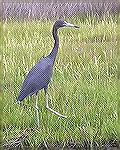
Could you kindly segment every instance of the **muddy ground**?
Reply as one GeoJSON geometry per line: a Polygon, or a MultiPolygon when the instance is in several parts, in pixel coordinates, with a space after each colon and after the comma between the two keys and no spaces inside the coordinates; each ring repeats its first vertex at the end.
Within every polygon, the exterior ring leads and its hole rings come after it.
{"type": "Polygon", "coordinates": [[[34,148],[29,146],[29,144],[25,141],[17,141],[17,140],[12,143],[7,143],[5,144],[4,142],[3,147],[2,149],[5,150],[34,150],[32,149],[41,150],[120,150],[120,142],[116,141],[118,140],[113,140],[106,142],[108,141],[104,142],[94,142],[91,148],[91,143],[87,141],[85,141],[81,144],[73,142],[69,142],[65,144],[56,142],[55,144],[50,144],[49,142],[47,143],[42,143],[38,145],[38,146],[34,148]]]}

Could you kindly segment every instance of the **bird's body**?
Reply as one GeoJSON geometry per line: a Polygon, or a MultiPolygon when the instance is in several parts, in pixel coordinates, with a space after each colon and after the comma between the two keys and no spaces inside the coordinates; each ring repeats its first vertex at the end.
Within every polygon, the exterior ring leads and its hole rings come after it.
{"type": "Polygon", "coordinates": [[[32,95],[36,93],[40,90],[44,88],[47,88],[48,85],[52,76],[52,72],[53,68],[52,70],[53,63],[49,57],[45,57],[47,58],[43,58],[30,70],[23,83],[23,85],[21,89],[20,94],[17,100],[17,101],[21,101],[26,97],[32,95]]]}
{"type": "MultiPolygon", "coordinates": [[[[47,56],[43,58],[41,58],[39,62],[34,66],[33,67],[29,72],[24,81],[19,95],[17,99],[18,104],[21,101],[28,96],[30,96],[34,94],[37,96],[38,91],[42,89],[46,90],[45,91],[46,101],[46,107],[48,110],[61,117],[67,117],[65,116],[64,116],[50,108],[49,109],[48,102],[48,93],[47,91],[49,82],[50,82],[52,76],[53,66],[56,58],[57,52],[58,54],[59,43],[59,39],[57,33],[58,33],[58,29],[62,27],[73,27],[78,28],[78,27],[73,25],[73,24],[68,23],[63,20],[57,20],[54,25],[53,28],[52,32],[53,36],[55,43],[54,41],[54,46],[50,54],[47,56]]],[[[37,124],[39,128],[39,119],[37,103],[37,97],[35,100],[36,115],[37,119],[37,124]]]]}

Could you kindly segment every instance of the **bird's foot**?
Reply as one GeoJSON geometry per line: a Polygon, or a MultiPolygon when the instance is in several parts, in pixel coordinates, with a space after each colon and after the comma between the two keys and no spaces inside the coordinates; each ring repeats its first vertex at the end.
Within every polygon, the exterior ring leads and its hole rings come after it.
{"type": "Polygon", "coordinates": [[[67,118],[67,116],[62,115],[61,113],[59,116],[63,118],[67,118]]]}
{"type": "Polygon", "coordinates": [[[66,118],[68,117],[66,116],[65,116],[55,111],[47,106],[47,109],[53,113],[59,116],[59,117],[66,118]]]}

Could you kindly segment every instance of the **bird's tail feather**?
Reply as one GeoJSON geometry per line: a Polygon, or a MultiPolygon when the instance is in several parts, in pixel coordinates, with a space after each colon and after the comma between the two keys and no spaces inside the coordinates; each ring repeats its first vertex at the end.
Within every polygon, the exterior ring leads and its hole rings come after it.
{"type": "Polygon", "coordinates": [[[24,94],[20,94],[17,99],[16,102],[18,104],[20,104],[21,101],[25,99],[24,98],[28,95],[24,94]]]}

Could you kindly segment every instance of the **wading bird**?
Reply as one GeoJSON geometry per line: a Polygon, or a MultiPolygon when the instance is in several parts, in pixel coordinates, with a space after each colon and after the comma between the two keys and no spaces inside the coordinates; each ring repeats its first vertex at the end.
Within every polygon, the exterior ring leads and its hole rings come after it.
{"type": "Polygon", "coordinates": [[[63,20],[58,20],[54,23],[52,32],[54,40],[54,46],[52,50],[49,55],[45,57],[40,59],[38,63],[33,66],[33,67],[29,72],[26,77],[24,81],[19,95],[17,99],[17,103],[19,103],[28,96],[35,94],[35,103],[36,115],[37,125],[39,128],[39,119],[38,108],[37,101],[38,97],[37,95],[39,90],[44,89],[45,93],[46,103],[46,108],[53,113],[61,117],[65,118],[67,117],[55,111],[49,107],[48,102],[48,85],[52,76],[53,66],[56,58],[57,52],[58,54],[59,42],[58,33],[58,29],[62,27],[72,27],[79,28],[79,27],[67,22],[63,20]]]}

